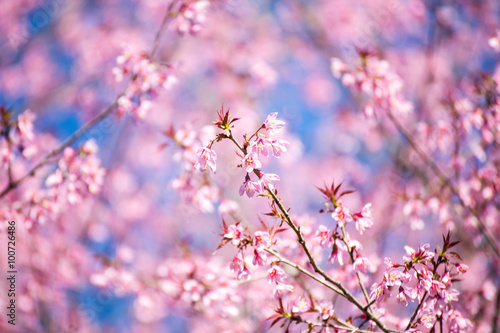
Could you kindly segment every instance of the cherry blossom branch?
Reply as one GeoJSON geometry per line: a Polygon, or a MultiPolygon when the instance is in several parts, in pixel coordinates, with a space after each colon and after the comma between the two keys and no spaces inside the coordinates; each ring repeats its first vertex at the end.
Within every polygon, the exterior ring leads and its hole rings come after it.
{"type": "MultiPolygon", "coordinates": [[[[343,285],[340,281],[333,279],[319,267],[309,249],[307,246],[299,227],[293,221],[281,201],[271,189],[265,187],[266,190],[280,210],[284,217],[284,221],[289,225],[296,235],[299,243],[304,251],[311,265],[316,273],[335,286],[342,292],[339,294],[355,305],[359,309],[371,320],[375,322],[377,326],[385,332],[399,332],[388,329],[371,311],[369,306],[363,306],[343,285]]],[[[228,138],[240,149],[243,154],[247,155],[247,149],[236,140],[229,129],[227,134],[224,136],[228,138]]],[[[254,172],[259,178],[260,171],[255,169],[254,172]]]]}
{"type": "Polygon", "coordinates": [[[477,225],[479,230],[486,239],[487,243],[498,257],[500,257],[500,250],[497,243],[487,230],[484,224],[481,220],[477,211],[465,203],[459,194],[458,191],[444,174],[433,160],[425,153],[413,139],[411,135],[399,122],[389,110],[387,113],[390,120],[408,142],[413,150],[418,154],[445,186],[451,190],[453,194],[457,197],[461,205],[467,209],[476,219],[478,223],[477,225]]]}
{"type": "Polygon", "coordinates": [[[287,211],[282,204],[279,198],[270,190],[266,188],[269,193],[280,210],[285,217],[287,223],[297,235],[299,243],[305,252],[308,259],[315,272],[322,276],[327,281],[331,283],[341,290],[343,292],[339,294],[344,297],[352,303],[366,315],[369,319],[374,321],[380,329],[381,329],[385,332],[399,332],[392,330],[388,329],[380,320],[380,319],[371,312],[369,307],[364,306],[345,288],[341,282],[333,279],[320,268],[317,264],[309,250],[306,244],[299,227],[295,225],[287,211]]]}

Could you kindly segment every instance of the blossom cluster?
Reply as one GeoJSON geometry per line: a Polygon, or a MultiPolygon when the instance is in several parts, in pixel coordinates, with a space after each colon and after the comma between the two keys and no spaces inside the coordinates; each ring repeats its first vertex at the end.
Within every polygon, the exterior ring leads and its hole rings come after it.
{"type": "Polygon", "coordinates": [[[273,244],[273,238],[277,229],[273,228],[269,231],[257,231],[252,235],[246,232],[243,228],[240,223],[227,226],[224,221],[224,228],[222,234],[223,238],[219,247],[220,248],[230,241],[238,250],[230,265],[231,270],[235,273],[238,279],[250,279],[252,274],[244,257],[244,252],[248,247],[252,249],[253,254],[252,265],[259,267],[268,267],[267,272],[267,280],[273,287],[273,293],[276,297],[280,297],[287,293],[293,292],[294,286],[286,283],[287,275],[284,270],[274,263],[268,264],[268,250],[270,250],[273,244]]]}
{"type": "Polygon", "coordinates": [[[152,105],[152,101],[159,93],[161,89],[169,90],[173,85],[177,83],[177,79],[173,72],[173,69],[169,66],[152,61],[146,53],[135,53],[127,51],[116,58],[117,65],[113,69],[113,73],[117,82],[121,82],[126,77],[130,77],[131,81],[122,95],[117,99],[117,114],[120,116],[124,114],[131,114],[138,120],[144,119],[152,105]]]}
{"type": "Polygon", "coordinates": [[[70,147],[66,147],[63,152],[62,158],[59,160],[57,169],[50,175],[46,179],[45,184],[54,198],[65,198],[70,204],[74,204],[80,201],[83,196],[87,194],[94,195],[98,193],[102,185],[105,172],[101,166],[100,161],[96,156],[98,149],[97,145],[94,140],[89,140],[77,150],[70,147]]]}
{"type": "Polygon", "coordinates": [[[404,262],[400,264],[393,261],[389,258],[385,258],[386,269],[382,282],[373,284],[371,288],[370,299],[379,304],[395,292],[397,302],[403,306],[408,306],[408,301],[418,301],[418,306],[412,319],[405,330],[411,329],[410,332],[422,332],[417,328],[420,324],[428,329],[432,329],[444,319],[447,320],[448,327],[450,332],[460,332],[472,327],[470,320],[464,318],[459,310],[454,307],[458,301],[459,291],[453,287],[453,282],[457,282],[457,276],[467,273],[468,267],[460,262],[460,257],[450,249],[459,243],[452,242],[449,234],[443,237],[443,244],[441,248],[437,248],[434,252],[429,251],[430,244],[421,245],[417,250],[405,245],[406,254],[403,258],[404,262]]]}
{"type": "Polygon", "coordinates": [[[359,51],[360,56],[359,63],[354,66],[350,66],[338,58],[331,58],[331,69],[333,76],[341,80],[344,85],[365,94],[368,100],[364,106],[364,112],[366,116],[371,117],[377,112],[384,112],[393,111],[400,114],[409,114],[413,109],[413,104],[405,98],[402,92],[403,88],[403,81],[392,69],[388,61],[382,60],[368,52],[363,51],[359,51]]]}
{"type": "Polygon", "coordinates": [[[177,11],[174,22],[175,27],[179,34],[183,34],[187,33],[195,35],[201,31],[202,25],[206,19],[206,13],[210,5],[210,2],[206,0],[190,0],[185,2],[179,2],[179,7],[177,11]]]}
{"type": "MultiPolygon", "coordinates": [[[[256,194],[265,194],[267,190],[274,190],[274,182],[280,180],[278,175],[271,173],[264,173],[259,169],[263,166],[259,158],[264,157],[273,156],[277,158],[281,158],[281,153],[287,151],[286,145],[290,144],[287,140],[272,138],[276,133],[285,126],[285,122],[276,118],[278,113],[271,113],[264,122],[250,138],[246,137],[243,146],[239,146],[241,153],[237,153],[241,160],[240,166],[246,171],[245,179],[239,190],[240,197],[246,194],[250,199],[256,194]],[[269,132],[269,136],[259,133],[263,129],[269,132]],[[252,180],[251,173],[253,173],[259,178],[256,180],[252,180]]],[[[213,141],[205,147],[197,148],[198,160],[195,167],[203,171],[206,170],[207,164],[215,173],[216,165],[216,154],[211,148],[213,141]]],[[[219,114],[219,120],[215,122],[216,126],[224,131],[224,133],[219,134],[216,140],[229,139],[233,139],[230,129],[233,125],[231,125],[236,119],[232,119],[229,112],[222,109],[219,114]]]]}

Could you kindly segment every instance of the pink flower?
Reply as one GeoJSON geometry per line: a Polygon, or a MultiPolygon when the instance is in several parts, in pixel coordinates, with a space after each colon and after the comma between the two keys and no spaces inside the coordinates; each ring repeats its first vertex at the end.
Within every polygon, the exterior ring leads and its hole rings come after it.
{"type": "Polygon", "coordinates": [[[398,270],[394,268],[391,268],[385,272],[384,277],[386,282],[386,286],[389,287],[396,285],[401,285],[401,272],[398,270]]]}
{"type": "Polygon", "coordinates": [[[271,190],[274,188],[273,181],[279,181],[280,179],[278,175],[274,174],[266,174],[262,172],[259,173],[260,179],[260,181],[263,187],[265,187],[271,190]]]}
{"type": "Polygon", "coordinates": [[[354,217],[356,228],[360,233],[361,234],[363,234],[364,230],[372,227],[373,223],[372,210],[371,203],[369,203],[364,206],[362,211],[359,213],[354,214],[354,217]]]}
{"type": "Polygon", "coordinates": [[[398,303],[406,307],[408,304],[408,298],[414,301],[417,297],[418,292],[416,287],[411,289],[401,286],[400,285],[398,293],[396,296],[398,303]]]}
{"type": "Polygon", "coordinates": [[[440,281],[436,280],[433,279],[431,282],[431,287],[430,285],[429,293],[431,296],[435,296],[438,295],[442,297],[443,295],[443,290],[445,289],[445,285],[440,281]]]}
{"type": "Polygon", "coordinates": [[[412,276],[409,271],[405,268],[406,269],[402,272],[401,273],[401,279],[402,283],[406,283],[410,282],[412,276]]]}
{"type": "Polygon", "coordinates": [[[276,140],[272,140],[271,143],[272,152],[273,156],[277,158],[281,157],[281,152],[285,152],[287,151],[286,144],[290,144],[291,143],[287,141],[282,139],[278,139],[276,140]]]}
{"type": "Polygon", "coordinates": [[[322,320],[327,320],[334,315],[333,303],[323,300],[322,299],[316,307],[316,309],[320,314],[320,316],[322,320]]]}
{"type": "Polygon", "coordinates": [[[242,227],[238,224],[239,225],[230,225],[226,233],[224,233],[223,237],[231,240],[233,245],[238,246],[241,241],[244,237],[243,232],[244,231],[242,227]]]}
{"type": "Polygon", "coordinates": [[[252,198],[255,194],[256,193],[261,194],[264,190],[264,189],[261,182],[259,181],[257,182],[251,181],[248,175],[245,181],[240,187],[239,192],[240,196],[242,196],[245,192],[249,198],[252,198]]]}
{"type": "Polygon", "coordinates": [[[445,302],[445,303],[456,302],[458,301],[458,297],[460,294],[460,292],[458,290],[454,289],[448,289],[443,291],[443,298],[445,302]]]}
{"type": "Polygon", "coordinates": [[[457,262],[456,267],[458,271],[459,272],[463,274],[467,272],[468,268],[468,266],[464,264],[460,263],[458,263],[457,262]]]}
{"type": "Polygon", "coordinates": [[[194,167],[202,171],[203,172],[207,169],[207,165],[214,173],[216,169],[216,153],[208,147],[201,147],[197,149],[198,160],[194,167]]]}
{"type": "Polygon", "coordinates": [[[427,252],[430,247],[430,245],[429,244],[425,244],[420,246],[418,250],[416,251],[412,248],[408,246],[404,246],[407,253],[408,254],[402,257],[405,261],[417,263],[424,263],[429,260],[433,258],[434,258],[435,254],[434,252],[427,252]]]}
{"type": "Polygon", "coordinates": [[[368,258],[364,257],[358,256],[353,264],[353,270],[357,272],[366,273],[370,265],[370,262],[368,258]]]}
{"type": "Polygon", "coordinates": [[[425,267],[423,267],[419,272],[418,279],[419,277],[419,286],[425,290],[428,291],[430,290],[432,283],[432,272],[430,271],[425,267]]]}
{"type": "Polygon", "coordinates": [[[433,327],[435,322],[436,322],[436,315],[432,308],[433,307],[427,307],[421,312],[419,320],[425,327],[429,329],[433,327]]]}
{"type": "Polygon", "coordinates": [[[255,169],[257,169],[261,168],[262,164],[261,163],[258,159],[258,154],[254,152],[250,152],[252,153],[249,153],[244,157],[242,162],[243,166],[244,167],[245,167],[247,172],[251,172],[255,169]]]}
{"type": "Polygon", "coordinates": [[[468,319],[464,318],[461,313],[457,310],[451,308],[448,312],[448,318],[449,332],[452,333],[460,333],[462,330],[465,331],[468,329],[473,327],[473,326],[472,322],[468,319]]]}
{"type": "Polygon", "coordinates": [[[272,141],[268,138],[260,134],[257,134],[257,136],[255,140],[251,142],[249,147],[249,151],[254,152],[260,155],[266,156],[267,158],[269,151],[273,150],[272,149],[272,141]]]}
{"type": "Polygon", "coordinates": [[[254,257],[252,262],[254,266],[264,266],[266,263],[267,259],[267,255],[263,252],[256,249],[254,249],[254,257]]]}
{"type": "Polygon", "coordinates": [[[446,272],[442,277],[441,280],[445,286],[447,288],[451,287],[451,277],[450,272],[446,272]]]}
{"type": "Polygon", "coordinates": [[[276,120],[277,115],[277,111],[273,113],[269,114],[264,123],[263,126],[266,130],[270,131],[270,134],[273,135],[280,129],[285,126],[285,122],[281,120],[276,120]]]}
{"type": "Polygon", "coordinates": [[[238,274],[237,275],[238,280],[245,279],[250,279],[251,275],[251,274],[246,265],[240,252],[238,252],[234,257],[231,263],[230,267],[231,271],[232,271],[238,274]]]}
{"type": "Polygon", "coordinates": [[[398,267],[400,265],[391,260],[393,259],[391,259],[386,257],[384,260],[384,263],[390,268],[394,267],[398,267]]]}
{"type": "Polygon", "coordinates": [[[273,265],[268,271],[268,275],[267,277],[268,281],[270,284],[274,283],[278,283],[283,282],[286,276],[285,272],[278,266],[277,265],[273,265]]]}
{"type": "Polygon", "coordinates": [[[292,293],[294,289],[293,285],[286,284],[284,283],[278,283],[280,282],[276,283],[275,287],[273,291],[273,296],[276,297],[281,297],[286,294],[288,293],[292,293]]]}
{"type": "Polygon", "coordinates": [[[26,138],[28,141],[32,141],[34,139],[33,126],[33,122],[35,118],[35,114],[29,110],[27,110],[18,116],[18,123],[17,125],[20,133],[22,137],[26,138]]]}
{"type": "Polygon", "coordinates": [[[398,302],[398,303],[405,307],[408,305],[408,301],[403,287],[401,285],[399,288],[398,295],[397,293],[396,298],[398,302]]]}
{"type": "Polygon", "coordinates": [[[316,232],[316,237],[318,237],[320,241],[320,246],[323,247],[330,247],[332,244],[332,239],[330,236],[330,230],[326,227],[324,225],[320,225],[317,231],[316,232]]]}
{"type": "Polygon", "coordinates": [[[382,301],[387,290],[385,285],[382,281],[382,283],[376,284],[376,283],[372,285],[371,290],[370,296],[370,300],[374,300],[378,303],[382,301]]]}
{"type": "Polygon", "coordinates": [[[346,222],[352,222],[353,220],[352,216],[350,214],[348,209],[343,207],[344,206],[339,205],[332,214],[333,219],[337,222],[340,227],[345,226],[346,222]]]}
{"type": "Polygon", "coordinates": [[[260,231],[256,231],[255,233],[254,242],[254,246],[256,250],[260,252],[264,250],[264,248],[272,246],[271,245],[271,241],[270,236],[268,232],[260,231]]]}
{"type": "Polygon", "coordinates": [[[292,313],[300,313],[307,312],[310,308],[311,306],[308,300],[302,297],[298,297],[293,304],[292,309],[292,313]]]}
{"type": "Polygon", "coordinates": [[[333,243],[332,250],[332,251],[329,258],[330,263],[333,265],[335,261],[336,258],[341,266],[345,263],[345,261],[349,260],[349,255],[347,247],[342,240],[337,238],[333,243]]]}

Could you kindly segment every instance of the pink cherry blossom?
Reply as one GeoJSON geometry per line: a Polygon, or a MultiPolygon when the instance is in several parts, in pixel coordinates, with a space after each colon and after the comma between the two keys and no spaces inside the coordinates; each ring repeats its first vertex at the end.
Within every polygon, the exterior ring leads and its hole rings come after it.
{"type": "Polygon", "coordinates": [[[266,248],[271,246],[271,241],[270,236],[268,232],[260,231],[256,231],[255,233],[254,240],[254,244],[253,244],[256,250],[256,251],[261,252],[266,248]]]}
{"type": "Polygon", "coordinates": [[[257,153],[253,152],[251,152],[244,157],[242,163],[244,167],[245,167],[247,172],[251,172],[255,169],[257,169],[261,168],[262,164],[261,163],[258,159],[258,157],[257,153]]]}
{"type": "Polygon", "coordinates": [[[354,262],[353,265],[353,270],[357,272],[366,273],[371,265],[369,259],[365,257],[358,256],[354,262]]]}
{"type": "Polygon", "coordinates": [[[278,175],[270,173],[267,173],[259,172],[260,180],[262,186],[271,190],[274,189],[274,184],[271,182],[279,181],[280,179],[278,175]]]}
{"type": "Polygon", "coordinates": [[[354,214],[353,217],[355,222],[356,228],[360,233],[361,235],[367,229],[371,228],[373,224],[373,220],[372,213],[371,203],[364,205],[362,212],[354,214]]]}
{"type": "Polygon", "coordinates": [[[273,135],[279,131],[277,130],[279,130],[285,126],[285,122],[281,120],[276,119],[277,117],[277,112],[272,112],[274,113],[269,114],[266,119],[263,125],[264,128],[269,131],[271,135],[273,135]]]}
{"type": "Polygon", "coordinates": [[[216,168],[216,160],[217,156],[215,152],[216,151],[214,151],[208,147],[200,147],[197,151],[198,159],[194,166],[196,168],[202,171],[202,172],[206,171],[208,165],[208,167],[213,171],[211,172],[215,172],[216,168]]]}
{"type": "Polygon", "coordinates": [[[34,140],[34,135],[33,131],[34,129],[33,122],[35,118],[35,114],[29,110],[26,110],[26,111],[19,115],[18,120],[18,124],[17,124],[20,134],[25,138],[30,141],[34,140]]]}
{"type": "Polygon", "coordinates": [[[350,214],[348,209],[340,205],[339,205],[332,214],[332,218],[337,222],[340,227],[345,226],[346,223],[351,222],[354,220],[350,214]]]}
{"type": "Polygon", "coordinates": [[[270,145],[271,145],[272,152],[273,156],[277,158],[281,157],[281,152],[285,152],[288,150],[287,149],[285,145],[287,145],[291,143],[287,141],[282,139],[275,139],[277,140],[272,140],[270,145]]]}
{"type": "Polygon", "coordinates": [[[267,255],[267,254],[261,251],[258,251],[256,248],[254,251],[254,255],[253,260],[252,262],[254,266],[263,266],[266,264],[268,256],[267,255]]]}
{"type": "Polygon", "coordinates": [[[266,272],[268,273],[267,278],[268,282],[271,284],[275,284],[284,282],[286,276],[285,272],[278,266],[274,265],[266,272]]]}
{"type": "Polygon", "coordinates": [[[302,297],[298,297],[293,304],[292,308],[292,312],[295,313],[302,313],[307,311],[310,309],[311,305],[308,301],[308,300],[302,297]]]}
{"type": "Polygon", "coordinates": [[[330,233],[332,232],[326,227],[327,226],[321,225],[318,228],[317,232],[316,230],[316,236],[319,240],[322,247],[329,247],[332,245],[332,241],[330,233]]]}
{"type": "Polygon", "coordinates": [[[245,180],[245,182],[240,186],[239,193],[242,197],[245,192],[249,198],[252,198],[256,193],[258,194],[263,193],[264,189],[261,181],[255,182],[256,181],[251,181],[249,177],[245,180]]]}
{"type": "Polygon", "coordinates": [[[267,137],[262,135],[263,134],[258,133],[255,139],[250,143],[249,150],[250,152],[254,152],[258,154],[259,155],[266,156],[266,158],[271,150],[272,153],[273,149],[273,141],[267,137]]]}
{"type": "Polygon", "coordinates": [[[242,226],[238,224],[239,225],[230,225],[228,228],[227,232],[223,234],[223,237],[231,240],[233,245],[238,246],[241,241],[244,237],[244,233],[243,235],[244,230],[242,226]]]}
{"type": "Polygon", "coordinates": [[[332,317],[333,317],[334,313],[333,305],[332,303],[325,300],[321,300],[317,306],[316,305],[316,309],[319,313],[322,320],[327,320],[332,317]]]}

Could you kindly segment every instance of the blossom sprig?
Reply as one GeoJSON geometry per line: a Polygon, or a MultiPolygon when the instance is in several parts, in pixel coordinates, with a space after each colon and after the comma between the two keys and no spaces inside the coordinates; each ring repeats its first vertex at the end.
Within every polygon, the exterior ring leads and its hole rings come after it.
{"type": "Polygon", "coordinates": [[[284,121],[276,119],[278,113],[273,113],[268,116],[264,122],[250,137],[245,134],[243,146],[236,140],[230,129],[234,127],[233,123],[240,119],[232,117],[228,110],[225,112],[223,106],[218,113],[218,120],[214,122],[215,126],[224,131],[216,136],[207,147],[198,149],[198,162],[194,166],[203,171],[209,166],[215,172],[215,165],[216,153],[211,148],[212,144],[227,139],[235,143],[239,150],[237,154],[241,161],[239,167],[244,168],[246,172],[245,179],[240,187],[239,192],[241,196],[245,194],[250,198],[256,195],[266,195],[266,191],[274,189],[274,182],[281,180],[277,174],[261,172],[262,162],[258,159],[262,156],[267,156],[272,155],[277,158],[281,157],[281,153],[287,150],[286,146],[289,142],[282,139],[274,139],[259,133],[260,130],[265,129],[270,131],[272,135],[279,129],[286,125],[284,121]],[[252,180],[251,173],[255,174],[259,180],[252,180]]]}
{"type": "Polygon", "coordinates": [[[256,231],[253,235],[247,232],[246,229],[241,226],[240,222],[228,226],[224,219],[222,220],[223,226],[222,232],[220,235],[223,237],[219,245],[216,250],[217,251],[229,242],[231,242],[238,250],[241,254],[247,247],[252,247],[254,257],[252,262],[254,266],[264,266],[267,260],[267,256],[265,251],[270,250],[272,246],[276,244],[275,235],[286,230],[279,227],[274,226],[270,228],[264,222],[261,218],[259,220],[264,229],[256,231]]]}
{"type": "Polygon", "coordinates": [[[65,198],[70,204],[74,204],[80,201],[86,194],[95,194],[99,192],[103,182],[105,171],[100,165],[100,161],[96,156],[98,149],[97,145],[94,140],[89,140],[77,150],[70,147],[65,148],[62,158],[59,160],[58,167],[54,172],[47,177],[45,184],[51,191],[51,195],[56,200],[59,198],[65,198]]]}
{"type": "Polygon", "coordinates": [[[426,244],[422,245],[416,250],[408,246],[404,246],[407,253],[403,258],[405,263],[399,264],[386,257],[385,262],[387,266],[382,282],[373,284],[369,298],[379,304],[396,290],[396,300],[403,306],[407,306],[409,301],[418,301],[418,305],[409,322],[406,329],[415,329],[418,325],[422,325],[429,329],[431,329],[446,316],[450,332],[458,332],[471,327],[471,323],[467,318],[460,321],[456,320],[462,314],[454,307],[453,303],[458,301],[459,291],[452,288],[452,283],[458,281],[456,277],[467,272],[467,266],[459,262],[455,262],[453,259],[462,260],[458,254],[450,249],[458,244],[458,241],[452,241],[449,233],[443,236],[443,243],[441,247],[437,245],[435,251],[429,251],[430,245],[426,244]]]}
{"type": "MultiPolygon", "coordinates": [[[[300,228],[292,219],[277,195],[277,191],[270,184],[264,185],[266,174],[256,168],[254,158],[266,153],[279,157],[281,152],[286,149],[286,142],[270,138],[260,133],[261,129],[266,129],[273,135],[275,131],[283,127],[284,123],[276,120],[276,114],[271,114],[261,126],[250,136],[244,135],[244,143],[240,144],[229,129],[216,137],[215,143],[226,138],[234,143],[242,155],[237,154],[242,160],[240,167],[251,170],[246,173],[244,182],[240,188],[240,195],[247,194],[250,198],[256,194],[271,198],[271,215],[280,218],[280,226],[284,221],[295,234],[308,261],[319,275],[328,282],[327,286],[354,304],[368,318],[384,331],[388,331],[384,324],[366,307],[361,304],[340,282],[333,279],[320,268],[307,245],[300,228]],[[251,173],[259,177],[257,181],[252,180],[251,173]],[[251,156],[251,163],[244,163],[251,156]]],[[[368,259],[359,254],[362,247],[360,243],[351,239],[342,225],[342,236],[338,237],[338,247],[346,250],[341,251],[350,259],[367,302],[368,295],[362,283],[360,272],[366,272],[370,264],[368,259]]],[[[250,273],[248,267],[243,258],[243,252],[240,248],[238,254],[234,257],[231,269],[237,273],[238,278],[248,278],[250,273]]],[[[340,204],[339,197],[351,192],[338,193],[340,186],[333,186],[325,191],[328,199],[333,198],[336,204],[340,204]]],[[[293,286],[283,283],[275,283],[274,295],[280,297],[283,293],[291,292],[293,286]]],[[[317,281],[321,280],[301,267],[286,261],[290,265],[305,274],[312,277],[317,281]]],[[[270,249],[265,249],[281,261],[285,260],[278,253],[270,249]]],[[[359,212],[356,216],[357,220],[371,216],[367,213],[359,212]]],[[[354,220],[351,214],[344,214],[342,218],[354,220]]],[[[254,264],[263,262],[259,259],[254,257],[254,264]]],[[[279,271],[271,268],[270,272],[279,271]]],[[[244,243],[239,243],[239,248],[244,243]]],[[[222,240],[227,243],[228,239],[222,240]]],[[[272,180],[272,176],[267,178],[272,180]]],[[[332,253],[337,252],[333,249],[332,253]]]]}
{"type": "Polygon", "coordinates": [[[345,207],[340,199],[344,196],[355,192],[352,190],[346,190],[341,192],[340,190],[343,183],[336,185],[334,180],[329,187],[325,183],[324,188],[316,187],[324,196],[327,200],[325,203],[326,209],[319,210],[320,213],[331,213],[332,218],[336,221],[337,225],[341,228],[350,223],[355,221],[356,229],[362,234],[367,229],[371,228],[373,225],[373,220],[372,207],[371,203],[366,204],[361,211],[354,213],[350,213],[349,209],[345,207]]]}

